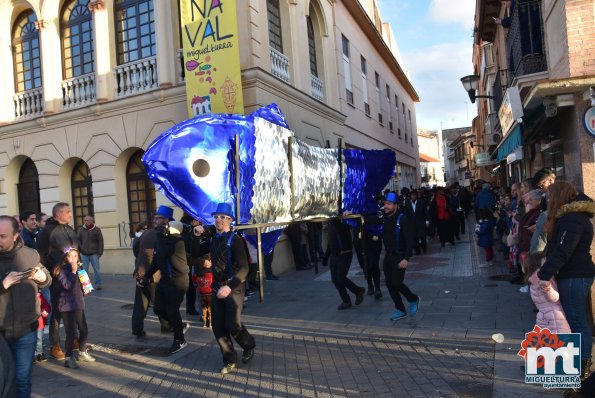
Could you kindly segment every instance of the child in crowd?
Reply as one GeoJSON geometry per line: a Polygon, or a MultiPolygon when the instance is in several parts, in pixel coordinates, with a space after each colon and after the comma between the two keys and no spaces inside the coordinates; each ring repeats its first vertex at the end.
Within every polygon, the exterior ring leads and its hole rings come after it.
{"type": "Polygon", "coordinates": [[[480,267],[488,267],[493,264],[494,252],[493,247],[494,243],[494,239],[493,235],[496,222],[490,208],[481,209],[479,222],[476,226],[475,231],[478,239],[477,240],[478,246],[484,248],[486,263],[480,265],[480,267]]]}
{"type": "Polygon", "coordinates": [[[203,327],[207,328],[211,328],[211,313],[212,291],[213,276],[212,269],[212,265],[210,257],[206,257],[202,266],[196,266],[197,270],[192,277],[193,283],[196,286],[201,298],[202,318],[204,323],[203,327]]]}
{"type": "Polygon", "coordinates": [[[51,307],[50,305],[40,292],[38,292],[37,295],[40,302],[41,315],[38,319],[37,340],[34,361],[41,362],[48,361],[44,353],[43,338],[44,330],[49,314],[51,311],[51,307]]]}
{"type": "Polygon", "coordinates": [[[78,361],[93,362],[96,360],[87,351],[86,347],[88,331],[84,309],[85,308],[83,287],[79,278],[78,272],[81,268],[80,255],[78,250],[67,246],[61,263],[54,268],[53,275],[57,280],[57,285],[59,289],[58,302],[58,308],[54,310],[60,311],[64,324],[66,333],[65,346],[65,354],[66,356],[64,366],[73,369],[79,368],[73,355],[73,344],[76,336],[77,328],[79,333],[78,342],[79,350],[78,361]]]}
{"type": "Polygon", "coordinates": [[[525,274],[525,283],[530,284],[530,291],[532,299],[539,311],[536,318],[536,325],[542,328],[547,328],[553,333],[572,333],[560,301],[555,278],[544,286],[540,287],[537,273],[545,261],[545,258],[542,252],[528,254],[525,257],[523,267],[525,274]]]}

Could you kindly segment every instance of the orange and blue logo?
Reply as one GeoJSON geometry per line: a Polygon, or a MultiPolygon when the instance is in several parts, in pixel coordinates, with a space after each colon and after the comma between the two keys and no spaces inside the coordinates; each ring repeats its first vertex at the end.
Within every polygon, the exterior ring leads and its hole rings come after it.
{"type": "Polygon", "coordinates": [[[579,333],[551,333],[549,329],[536,326],[531,332],[525,334],[525,338],[521,344],[521,349],[517,354],[525,359],[525,383],[533,383],[542,384],[544,388],[580,388],[581,382],[580,378],[581,358],[580,350],[581,344],[581,337],[579,333]]]}

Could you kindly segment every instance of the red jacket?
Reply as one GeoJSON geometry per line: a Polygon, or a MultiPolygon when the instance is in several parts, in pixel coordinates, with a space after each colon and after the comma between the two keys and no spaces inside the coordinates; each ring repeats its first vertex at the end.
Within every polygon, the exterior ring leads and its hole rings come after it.
{"type": "Polygon", "coordinates": [[[197,288],[198,292],[202,295],[208,295],[212,294],[213,273],[209,270],[205,270],[202,275],[193,275],[192,278],[193,283],[197,288]]]}
{"type": "Polygon", "coordinates": [[[48,318],[51,311],[51,307],[50,305],[46,300],[41,293],[38,292],[37,294],[40,301],[41,316],[38,319],[38,330],[43,330],[46,324],[46,322],[48,318]]]}

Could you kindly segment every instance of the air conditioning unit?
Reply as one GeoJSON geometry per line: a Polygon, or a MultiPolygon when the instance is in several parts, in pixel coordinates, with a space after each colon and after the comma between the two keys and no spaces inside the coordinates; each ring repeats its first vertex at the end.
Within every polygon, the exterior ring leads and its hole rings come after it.
{"type": "Polygon", "coordinates": [[[502,139],[502,135],[499,133],[494,133],[490,134],[487,134],[486,139],[487,137],[487,142],[488,146],[496,145],[500,144],[499,143],[502,139]]]}

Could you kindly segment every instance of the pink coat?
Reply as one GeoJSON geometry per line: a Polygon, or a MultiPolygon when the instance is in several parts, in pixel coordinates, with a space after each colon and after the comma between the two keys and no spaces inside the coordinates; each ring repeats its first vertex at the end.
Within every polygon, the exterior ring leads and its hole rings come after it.
{"type": "Polygon", "coordinates": [[[536,318],[536,325],[542,328],[548,328],[553,333],[572,333],[564,312],[559,299],[559,294],[557,290],[557,285],[554,279],[550,280],[552,285],[549,292],[542,291],[539,286],[539,279],[536,272],[529,278],[531,297],[539,311],[536,318]]]}

